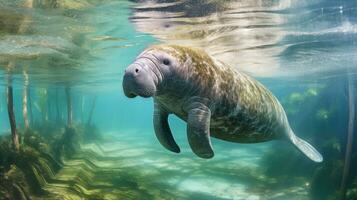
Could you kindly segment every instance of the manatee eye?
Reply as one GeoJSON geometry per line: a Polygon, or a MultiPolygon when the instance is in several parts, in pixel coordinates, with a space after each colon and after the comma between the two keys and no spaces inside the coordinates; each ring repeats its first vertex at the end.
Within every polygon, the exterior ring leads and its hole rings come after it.
{"type": "Polygon", "coordinates": [[[164,59],[163,62],[164,65],[169,65],[170,63],[171,62],[167,59],[164,59]]]}
{"type": "Polygon", "coordinates": [[[137,69],[136,67],[135,72],[138,73],[139,71],[138,67],[137,69]]]}

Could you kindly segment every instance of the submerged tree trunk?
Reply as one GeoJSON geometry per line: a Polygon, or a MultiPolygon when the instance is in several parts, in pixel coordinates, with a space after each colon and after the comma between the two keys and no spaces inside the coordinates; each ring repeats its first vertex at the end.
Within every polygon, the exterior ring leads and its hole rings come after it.
{"type": "Polygon", "coordinates": [[[89,115],[87,123],[89,125],[91,125],[92,118],[96,102],[96,97],[97,99],[96,95],[93,100],[89,115]]]}
{"type": "Polygon", "coordinates": [[[41,91],[40,102],[40,111],[42,115],[42,122],[47,122],[48,120],[48,108],[47,110],[48,93],[47,89],[43,89],[43,91],[41,91]]]}
{"type": "Polygon", "coordinates": [[[70,87],[67,86],[65,89],[67,102],[67,124],[68,126],[72,126],[72,116],[73,118],[72,111],[72,103],[71,98],[70,87]]]}
{"type": "Polygon", "coordinates": [[[355,117],[355,91],[353,78],[351,76],[353,75],[349,75],[348,80],[348,95],[349,111],[348,132],[346,149],[345,156],[345,160],[342,178],[341,187],[341,193],[342,197],[341,198],[342,200],[346,199],[347,185],[347,181],[349,173],[352,152],[353,140],[354,127],[355,117]]]}
{"type": "MultiPolygon", "coordinates": [[[[24,85],[23,90],[22,108],[23,110],[22,111],[24,122],[25,129],[27,130],[30,126],[28,115],[28,107],[30,112],[31,126],[33,126],[32,110],[30,94],[28,84],[29,86],[29,78],[27,73],[26,70],[23,70],[24,85]]],[[[23,19],[22,22],[19,27],[18,32],[18,33],[23,34],[27,32],[30,28],[30,25],[31,17],[30,17],[26,15],[23,19]]],[[[28,8],[33,8],[33,0],[27,0],[24,2],[24,6],[28,8]]]]}
{"type": "Polygon", "coordinates": [[[13,100],[13,94],[12,79],[10,70],[8,70],[7,81],[7,87],[6,91],[7,99],[7,106],[9,119],[11,131],[13,147],[16,151],[19,151],[20,146],[19,141],[19,137],[17,133],[16,127],[16,123],[14,111],[13,100]]]}
{"type": "Polygon", "coordinates": [[[24,125],[26,130],[29,128],[28,111],[28,75],[25,70],[24,72],[23,70],[24,84],[23,90],[22,107],[22,112],[24,121],[24,125]]]}
{"type": "Polygon", "coordinates": [[[32,105],[32,100],[31,96],[30,89],[28,86],[27,88],[28,104],[30,118],[29,122],[30,120],[30,124],[32,128],[33,126],[34,120],[33,116],[32,105]]]}
{"type": "Polygon", "coordinates": [[[81,103],[80,110],[81,119],[81,123],[84,123],[84,111],[85,103],[85,99],[83,95],[81,95],[80,99],[81,103]]]}
{"type": "Polygon", "coordinates": [[[50,121],[52,120],[51,105],[51,101],[48,100],[51,98],[50,94],[50,90],[47,91],[47,96],[46,100],[47,104],[47,120],[50,121]]]}
{"type": "Polygon", "coordinates": [[[59,103],[58,96],[58,89],[56,86],[56,97],[55,95],[56,100],[55,105],[56,103],[56,120],[57,122],[61,122],[62,123],[60,115],[59,103]]]}

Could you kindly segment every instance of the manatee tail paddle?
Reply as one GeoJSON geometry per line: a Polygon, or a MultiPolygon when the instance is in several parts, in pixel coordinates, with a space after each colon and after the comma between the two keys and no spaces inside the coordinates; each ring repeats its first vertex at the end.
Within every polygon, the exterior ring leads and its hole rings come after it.
{"type": "Polygon", "coordinates": [[[311,145],[309,143],[298,137],[291,131],[291,132],[289,136],[291,141],[297,148],[299,150],[303,153],[309,158],[313,161],[316,162],[322,162],[323,160],[323,158],[321,154],[311,145]]]}

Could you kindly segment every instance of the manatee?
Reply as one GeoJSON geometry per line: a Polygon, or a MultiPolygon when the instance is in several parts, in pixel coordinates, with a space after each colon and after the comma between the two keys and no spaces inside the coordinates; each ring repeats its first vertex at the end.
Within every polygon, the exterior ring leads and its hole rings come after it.
{"type": "Polygon", "coordinates": [[[167,149],[173,152],[179,153],[180,149],[173,137],[168,121],[168,116],[172,113],[187,123],[187,138],[192,151],[201,158],[212,158],[214,154],[210,138],[212,137],[227,141],[239,143],[256,143],[279,139],[288,141],[309,158],[316,162],[322,162],[323,158],[319,152],[307,142],[295,135],[289,124],[285,111],[277,99],[269,90],[256,80],[245,74],[210,56],[202,50],[194,48],[176,45],[154,45],[145,50],[137,57],[133,63],[126,68],[123,79],[123,89],[126,96],[132,98],[138,96],[146,98],[153,97],[154,103],[154,111],[153,122],[155,133],[160,143],[167,149]]]}

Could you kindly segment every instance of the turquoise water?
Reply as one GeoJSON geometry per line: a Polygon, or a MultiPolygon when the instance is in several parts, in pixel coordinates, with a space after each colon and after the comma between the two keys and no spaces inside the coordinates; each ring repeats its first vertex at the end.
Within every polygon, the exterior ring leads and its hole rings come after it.
{"type": "Polygon", "coordinates": [[[347,128],[356,124],[356,118],[353,114],[356,90],[357,36],[357,4],[351,1],[252,1],[248,2],[228,1],[143,1],[107,0],[103,1],[85,0],[26,0],[12,1],[0,0],[0,122],[2,141],[11,142],[6,88],[12,84],[15,118],[18,132],[20,136],[20,152],[14,153],[3,142],[0,151],[0,199],[215,199],[284,200],[357,199],[357,164],[356,137],[347,137],[356,133],[356,128],[347,128]],[[152,123],[153,105],[152,99],[137,98],[129,99],[123,94],[122,83],[125,68],[148,46],[161,43],[181,44],[201,48],[213,56],[261,81],[280,101],[296,134],[308,141],[324,156],[324,163],[314,163],[299,152],[289,142],[275,141],[253,144],[241,144],[212,139],[215,157],[207,160],[195,156],[189,146],[186,135],[186,123],[174,116],[169,116],[170,127],[181,150],[180,154],[171,153],[161,146],[155,137],[152,123]],[[27,104],[29,125],[27,129],[23,112],[24,91],[27,91],[27,104]],[[30,148],[37,150],[40,161],[26,160],[30,148]],[[68,104],[72,107],[73,122],[68,122],[68,104]],[[17,155],[22,155],[27,164],[19,164],[17,155]],[[67,137],[73,128],[75,137],[67,137]],[[346,156],[345,151],[350,148],[351,154],[346,156]]]}

